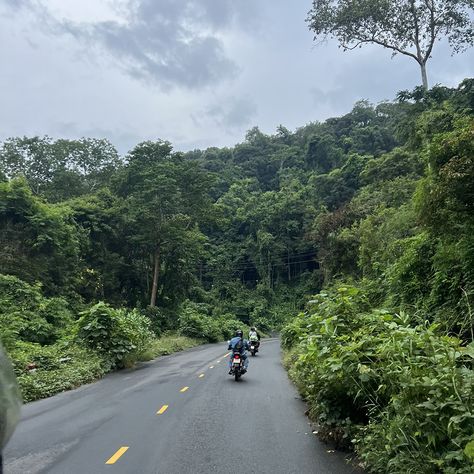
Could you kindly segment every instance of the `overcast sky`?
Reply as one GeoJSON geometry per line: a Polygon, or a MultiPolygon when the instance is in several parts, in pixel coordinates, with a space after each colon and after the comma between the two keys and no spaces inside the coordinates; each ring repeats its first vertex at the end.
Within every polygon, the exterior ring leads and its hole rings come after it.
{"type": "MultiPolygon", "coordinates": [[[[375,103],[394,98],[398,90],[412,88],[420,83],[418,66],[412,59],[404,57],[391,58],[388,51],[372,46],[344,54],[334,42],[316,47],[304,21],[312,0],[0,0],[0,140],[10,136],[50,135],[55,138],[106,137],[124,154],[142,140],[168,139],[179,150],[231,145],[243,140],[246,130],[257,124],[265,133],[273,133],[280,123],[291,129],[349,111],[356,100],[367,99],[375,103]]],[[[465,77],[474,76],[474,51],[451,57],[447,45],[437,44],[428,72],[430,82],[453,86],[465,77]]]]}

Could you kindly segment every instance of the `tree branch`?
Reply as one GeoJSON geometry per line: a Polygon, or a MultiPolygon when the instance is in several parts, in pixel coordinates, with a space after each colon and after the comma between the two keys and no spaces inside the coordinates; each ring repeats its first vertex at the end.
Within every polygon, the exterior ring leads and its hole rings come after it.
{"type": "Polygon", "coordinates": [[[357,43],[354,45],[350,45],[342,41],[341,42],[342,47],[346,50],[353,50],[359,47],[360,45],[368,43],[374,43],[389,49],[396,51],[396,52],[413,58],[418,62],[419,61],[416,55],[408,51],[403,50],[398,47],[385,42],[381,40],[376,39],[374,34],[371,38],[361,39],[357,39],[357,43]]]}
{"type": "Polygon", "coordinates": [[[414,54],[408,51],[403,50],[397,47],[387,43],[383,41],[373,38],[369,41],[389,49],[391,49],[401,54],[411,57],[417,61],[419,64],[419,60],[418,57],[414,54]]]}
{"type": "Polygon", "coordinates": [[[415,6],[415,2],[414,0],[410,0],[410,10],[412,14],[413,18],[414,25],[415,31],[415,36],[414,40],[417,52],[418,63],[419,62],[420,64],[420,60],[423,60],[423,57],[420,46],[419,29],[417,14],[415,6]]]}
{"type": "Polygon", "coordinates": [[[437,35],[436,28],[435,11],[434,2],[429,0],[425,0],[425,3],[430,12],[430,40],[428,48],[424,57],[424,63],[428,60],[431,54],[437,35]]]}

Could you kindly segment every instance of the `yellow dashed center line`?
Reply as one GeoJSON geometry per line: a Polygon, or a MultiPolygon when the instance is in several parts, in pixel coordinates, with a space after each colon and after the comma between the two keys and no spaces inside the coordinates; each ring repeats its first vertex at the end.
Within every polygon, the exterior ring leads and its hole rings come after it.
{"type": "Polygon", "coordinates": [[[186,392],[189,388],[190,387],[187,386],[183,387],[180,391],[181,393],[186,392]]]}
{"type": "Polygon", "coordinates": [[[168,405],[164,405],[157,411],[157,415],[161,415],[162,414],[167,410],[169,406],[168,405]]]}
{"type": "Polygon", "coordinates": [[[105,464],[115,464],[120,457],[130,448],[126,446],[119,448],[118,450],[114,455],[107,460],[105,464]]]}
{"type": "Polygon", "coordinates": [[[199,376],[199,378],[203,378],[205,374],[203,373],[202,372],[199,376]]]}

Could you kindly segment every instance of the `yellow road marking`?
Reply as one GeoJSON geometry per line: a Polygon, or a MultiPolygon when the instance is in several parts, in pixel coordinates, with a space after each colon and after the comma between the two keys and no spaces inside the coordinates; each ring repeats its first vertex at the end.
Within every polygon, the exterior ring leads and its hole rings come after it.
{"type": "Polygon", "coordinates": [[[203,373],[202,372],[199,376],[199,378],[203,378],[205,374],[203,373]]]}
{"type": "Polygon", "coordinates": [[[113,464],[130,448],[126,446],[119,448],[118,450],[114,455],[107,460],[105,464],[113,464]]]}
{"type": "Polygon", "coordinates": [[[157,411],[157,415],[161,415],[162,414],[168,409],[168,405],[164,405],[160,408],[161,409],[157,411]]]}
{"type": "Polygon", "coordinates": [[[189,388],[190,387],[186,386],[184,387],[179,391],[182,392],[186,392],[189,388]]]}

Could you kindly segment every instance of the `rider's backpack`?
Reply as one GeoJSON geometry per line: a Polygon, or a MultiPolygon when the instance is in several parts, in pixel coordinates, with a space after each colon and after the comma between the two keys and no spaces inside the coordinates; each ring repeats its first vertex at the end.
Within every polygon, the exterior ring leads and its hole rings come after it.
{"type": "Polygon", "coordinates": [[[239,352],[240,354],[243,350],[243,343],[242,339],[238,339],[240,340],[235,344],[234,348],[234,352],[239,352]]]}

